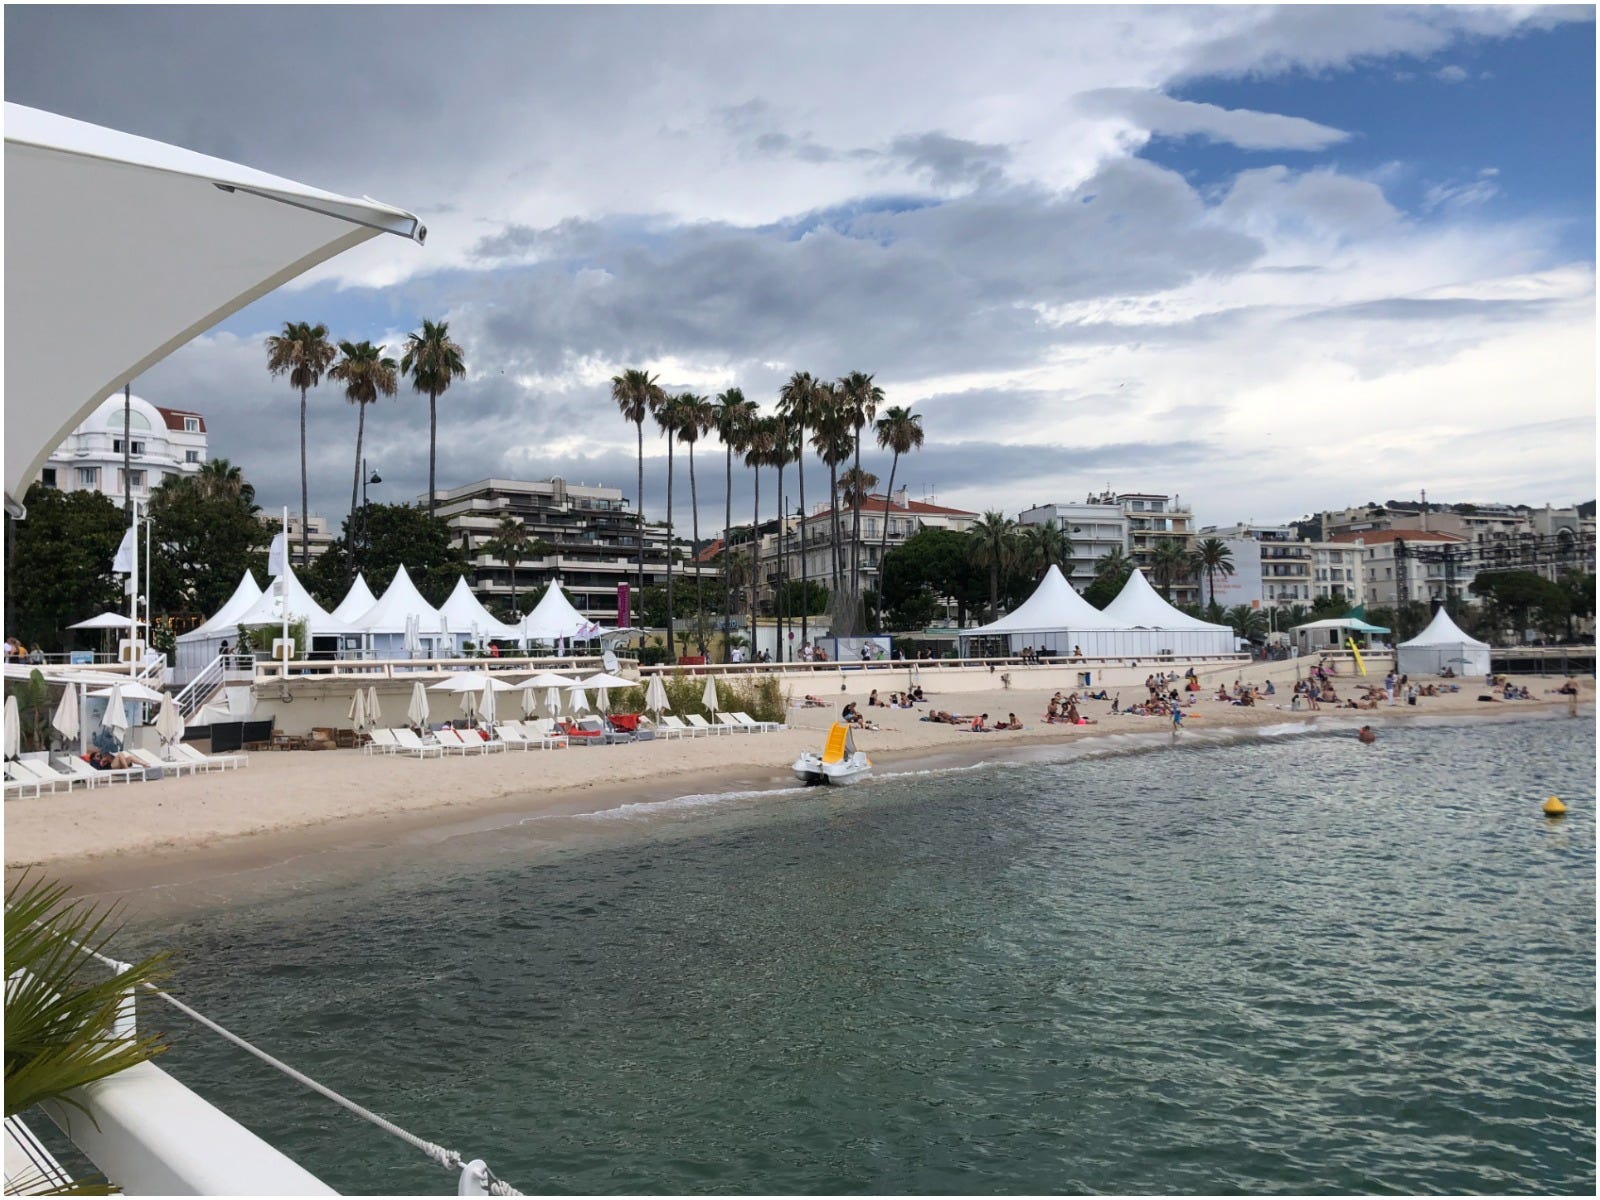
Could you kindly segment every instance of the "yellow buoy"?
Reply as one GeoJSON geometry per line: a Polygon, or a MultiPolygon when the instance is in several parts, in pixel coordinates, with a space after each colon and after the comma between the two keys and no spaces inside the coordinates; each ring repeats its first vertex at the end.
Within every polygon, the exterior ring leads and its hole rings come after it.
{"type": "Polygon", "coordinates": [[[1560,801],[1558,797],[1550,796],[1543,806],[1543,811],[1547,816],[1556,817],[1565,815],[1567,810],[1565,805],[1560,801]]]}

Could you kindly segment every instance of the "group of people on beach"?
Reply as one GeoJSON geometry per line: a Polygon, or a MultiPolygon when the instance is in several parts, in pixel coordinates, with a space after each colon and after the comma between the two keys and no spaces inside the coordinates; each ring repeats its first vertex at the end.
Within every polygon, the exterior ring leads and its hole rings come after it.
{"type": "MultiPolygon", "coordinates": [[[[1043,720],[1048,724],[1063,723],[1076,726],[1098,723],[1083,717],[1079,708],[1080,696],[1076,691],[1065,697],[1059,690],[1050,698],[1043,720]]],[[[1106,699],[1106,693],[1103,691],[1089,694],[1085,699],[1106,699]]]]}

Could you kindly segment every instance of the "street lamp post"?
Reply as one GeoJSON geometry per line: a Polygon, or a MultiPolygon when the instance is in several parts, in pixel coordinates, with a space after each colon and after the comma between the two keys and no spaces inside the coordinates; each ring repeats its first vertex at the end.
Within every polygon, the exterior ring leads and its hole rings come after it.
{"type": "Polygon", "coordinates": [[[381,476],[374,470],[369,474],[367,460],[362,458],[362,486],[361,493],[362,501],[359,544],[361,549],[360,564],[364,568],[369,541],[368,517],[369,513],[367,490],[369,483],[375,485],[383,483],[381,476]]]}
{"type": "Polygon", "coordinates": [[[805,528],[805,514],[803,508],[797,508],[796,515],[800,519],[799,532],[800,560],[802,577],[801,608],[803,650],[808,641],[809,590],[807,552],[805,528]]]}

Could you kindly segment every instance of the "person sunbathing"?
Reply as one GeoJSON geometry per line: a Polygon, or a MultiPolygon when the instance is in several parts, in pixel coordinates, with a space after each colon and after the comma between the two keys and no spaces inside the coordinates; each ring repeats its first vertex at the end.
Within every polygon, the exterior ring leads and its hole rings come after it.
{"type": "Polygon", "coordinates": [[[803,697],[803,707],[828,707],[832,705],[828,702],[823,700],[817,696],[808,694],[803,697]]]}
{"type": "Polygon", "coordinates": [[[1575,679],[1568,678],[1561,687],[1555,690],[1557,694],[1574,696],[1578,694],[1578,688],[1575,679]]]}
{"type": "Polygon", "coordinates": [[[1218,691],[1215,698],[1220,701],[1229,702],[1231,699],[1224,685],[1219,684],[1218,691]]]}
{"type": "Polygon", "coordinates": [[[1003,731],[1010,731],[1021,730],[1023,727],[1022,723],[1018,720],[1015,713],[1009,713],[1007,721],[994,723],[993,729],[1003,731]]]}
{"type": "Polygon", "coordinates": [[[970,726],[971,731],[978,732],[986,732],[991,731],[987,723],[987,714],[985,713],[973,719],[970,726]]]}
{"type": "Polygon", "coordinates": [[[128,754],[120,751],[114,754],[109,754],[99,749],[95,749],[85,756],[86,761],[97,770],[120,770],[137,768],[141,765],[128,754]]]}
{"type": "Polygon", "coordinates": [[[1060,709],[1058,701],[1053,698],[1049,702],[1044,719],[1046,723],[1056,723],[1060,717],[1060,709]]]}

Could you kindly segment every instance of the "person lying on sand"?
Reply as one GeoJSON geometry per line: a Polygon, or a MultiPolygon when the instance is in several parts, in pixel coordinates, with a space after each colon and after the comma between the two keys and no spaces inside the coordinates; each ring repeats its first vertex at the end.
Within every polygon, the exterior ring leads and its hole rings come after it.
{"type": "Polygon", "coordinates": [[[817,696],[808,694],[803,697],[803,707],[831,707],[831,703],[823,700],[817,696]]]}

